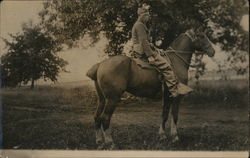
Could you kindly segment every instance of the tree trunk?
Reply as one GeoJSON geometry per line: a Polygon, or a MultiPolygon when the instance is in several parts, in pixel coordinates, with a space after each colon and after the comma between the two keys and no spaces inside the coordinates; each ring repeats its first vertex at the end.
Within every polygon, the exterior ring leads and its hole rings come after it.
{"type": "Polygon", "coordinates": [[[31,85],[31,87],[29,88],[34,89],[34,78],[32,78],[31,85]]]}

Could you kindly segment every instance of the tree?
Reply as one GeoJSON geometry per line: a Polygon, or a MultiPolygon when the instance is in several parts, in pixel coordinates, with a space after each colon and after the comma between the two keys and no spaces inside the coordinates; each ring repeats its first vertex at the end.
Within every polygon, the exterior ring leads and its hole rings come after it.
{"type": "MultiPolygon", "coordinates": [[[[153,15],[152,22],[150,26],[151,30],[152,42],[156,42],[158,40],[162,40],[162,44],[159,48],[167,48],[172,41],[182,32],[191,27],[197,28],[201,26],[202,28],[207,30],[208,37],[215,43],[220,44],[223,50],[227,51],[230,59],[227,61],[232,63],[239,62],[246,62],[246,54],[237,55],[241,51],[248,51],[248,33],[245,32],[240,25],[240,21],[243,15],[248,13],[249,8],[247,0],[176,0],[147,0],[145,1],[151,5],[151,10],[153,15]]],[[[40,14],[44,27],[57,39],[62,43],[65,43],[71,47],[80,39],[86,35],[90,35],[93,43],[97,42],[101,33],[105,35],[109,42],[109,44],[105,51],[107,53],[111,55],[121,54],[124,45],[131,37],[131,29],[137,17],[136,12],[139,4],[144,2],[140,0],[70,0],[72,1],[64,0],[59,1],[53,0],[48,2],[44,3],[44,10],[40,14]]]]}
{"type": "Polygon", "coordinates": [[[38,25],[35,26],[31,23],[27,24],[27,23],[23,25],[21,33],[17,33],[16,35],[10,34],[12,40],[3,39],[7,47],[7,53],[2,56],[1,63],[2,79],[3,85],[8,86],[16,86],[21,83],[27,84],[31,80],[31,88],[34,88],[34,81],[42,78],[45,80],[49,79],[54,82],[57,80],[58,74],[61,71],[66,71],[65,68],[67,62],[57,56],[56,52],[60,51],[62,47],[58,46],[58,42],[44,32],[42,30],[38,25]]]}

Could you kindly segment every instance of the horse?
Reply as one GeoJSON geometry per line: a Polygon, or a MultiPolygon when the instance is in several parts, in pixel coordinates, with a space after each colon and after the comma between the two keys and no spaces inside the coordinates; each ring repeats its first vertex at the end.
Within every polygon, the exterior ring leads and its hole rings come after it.
{"type": "MultiPolygon", "coordinates": [[[[170,134],[174,142],[178,141],[179,139],[177,132],[177,126],[179,106],[182,96],[180,96],[175,99],[170,99],[168,89],[163,90],[161,81],[159,77],[159,72],[155,69],[143,69],[136,64],[132,58],[122,55],[114,56],[101,62],[96,64],[89,69],[86,75],[94,81],[96,90],[98,97],[98,103],[94,118],[95,124],[96,144],[98,145],[98,149],[102,149],[106,147],[113,150],[115,146],[112,136],[110,127],[110,121],[113,113],[122,95],[125,91],[139,97],[145,97],[154,98],[156,93],[162,92],[163,102],[162,117],[159,131],[160,139],[166,139],[165,126],[170,111],[172,117],[170,134]]],[[[173,41],[165,52],[172,63],[172,66],[179,81],[187,85],[188,79],[188,70],[191,62],[192,54],[198,51],[211,57],[214,57],[215,51],[210,41],[204,32],[196,32],[188,30],[179,36],[173,41]]]]}

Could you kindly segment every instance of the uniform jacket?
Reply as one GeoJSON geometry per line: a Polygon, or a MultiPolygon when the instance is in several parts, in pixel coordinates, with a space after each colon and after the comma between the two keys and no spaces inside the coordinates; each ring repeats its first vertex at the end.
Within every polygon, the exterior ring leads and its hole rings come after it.
{"type": "Polygon", "coordinates": [[[149,32],[146,26],[146,25],[139,21],[137,21],[134,25],[132,29],[132,33],[133,51],[135,52],[142,56],[146,55],[148,57],[152,56],[154,53],[150,46],[149,39],[149,32]]]}

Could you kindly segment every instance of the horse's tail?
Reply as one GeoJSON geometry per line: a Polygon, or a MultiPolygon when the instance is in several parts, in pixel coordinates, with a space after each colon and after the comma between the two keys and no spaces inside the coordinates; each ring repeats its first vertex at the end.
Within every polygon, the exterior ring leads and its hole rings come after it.
{"type": "Polygon", "coordinates": [[[94,65],[87,71],[86,75],[93,80],[97,80],[97,71],[99,67],[100,63],[98,63],[94,65]]]}

